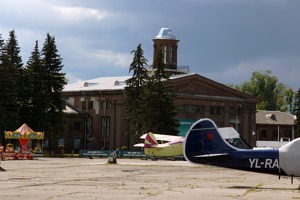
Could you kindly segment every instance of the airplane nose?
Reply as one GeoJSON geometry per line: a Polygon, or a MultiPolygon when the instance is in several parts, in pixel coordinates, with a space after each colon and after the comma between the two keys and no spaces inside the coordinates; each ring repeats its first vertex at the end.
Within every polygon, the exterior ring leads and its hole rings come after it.
{"type": "Polygon", "coordinates": [[[300,153],[299,155],[300,149],[300,138],[298,138],[294,140],[283,146],[279,148],[279,166],[287,175],[292,176],[300,176],[300,153]]]}

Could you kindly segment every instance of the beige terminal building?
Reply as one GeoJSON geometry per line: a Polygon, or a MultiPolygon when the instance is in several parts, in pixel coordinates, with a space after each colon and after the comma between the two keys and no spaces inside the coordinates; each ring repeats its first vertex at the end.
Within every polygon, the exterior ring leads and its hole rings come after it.
{"type": "MultiPolygon", "coordinates": [[[[189,72],[189,66],[179,66],[177,63],[177,52],[179,41],[174,35],[170,28],[162,28],[157,36],[153,39],[154,45],[154,54],[160,45],[164,52],[164,61],[172,75],[168,81],[171,83],[173,92],[177,95],[175,102],[180,111],[177,117],[180,122],[180,135],[184,135],[186,131],[193,122],[201,118],[210,118],[215,121],[219,127],[233,126],[252,147],[255,143],[256,138],[252,133],[256,131],[256,104],[260,101],[254,97],[202,76],[196,73],[189,72]]],[[[94,79],[66,85],[63,92],[66,103],[66,129],[63,138],[58,142],[64,144],[66,150],[92,149],[97,150],[103,149],[110,150],[125,147],[132,150],[134,142],[132,136],[126,133],[126,114],[124,108],[124,93],[125,81],[132,76],[109,77],[101,77],[94,79]]],[[[146,66],[150,74],[152,71],[152,66],[146,66]]]]}

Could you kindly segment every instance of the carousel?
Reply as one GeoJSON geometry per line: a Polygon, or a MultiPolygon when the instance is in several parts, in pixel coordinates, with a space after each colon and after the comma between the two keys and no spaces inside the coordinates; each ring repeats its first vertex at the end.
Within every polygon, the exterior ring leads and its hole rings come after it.
{"type": "Polygon", "coordinates": [[[41,154],[42,152],[41,144],[40,144],[39,140],[43,140],[44,136],[44,132],[36,132],[31,129],[28,125],[24,123],[21,127],[14,131],[5,131],[5,139],[9,139],[9,143],[7,144],[3,155],[2,154],[3,159],[33,159],[35,153],[36,154],[41,154]],[[38,141],[34,150],[28,146],[28,145],[31,140],[38,140],[38,141]],[[20,146],[16,148],[14,146],[10,141],[11,139],[15,139],[19,140],[20,146]]]}

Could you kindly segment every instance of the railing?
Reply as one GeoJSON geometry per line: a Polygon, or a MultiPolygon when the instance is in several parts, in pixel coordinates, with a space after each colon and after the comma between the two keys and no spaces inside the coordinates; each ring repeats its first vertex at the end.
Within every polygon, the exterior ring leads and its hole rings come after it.
{"type": "MultiPolygon", "coordinates": [[[[185,66],[179,65],[169,66],[167,65],[166,67],[166,71],[172,71],[182,73],[189,73],[189,66],[185,66]]],[[[145,65],[147,66],[143,66],[149,71],[155,70],[151,64],[151,66],[149,65],[145,65]]]]}

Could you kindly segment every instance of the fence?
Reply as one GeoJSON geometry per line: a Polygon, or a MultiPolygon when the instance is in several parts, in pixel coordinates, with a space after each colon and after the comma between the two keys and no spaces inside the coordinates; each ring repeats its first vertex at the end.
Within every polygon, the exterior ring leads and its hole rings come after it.
{"type": "MultiPolygon", "coordinates": [[[[113,151],[107,150],[80,150],[79,152],[79,156],[82,157],[110,157],[113,151]]],[[[118,150],[120,151],[116,151],[117,157],[122,158],[146,158],[146,156],[143,151],[132,151],[118,150]]]]}

